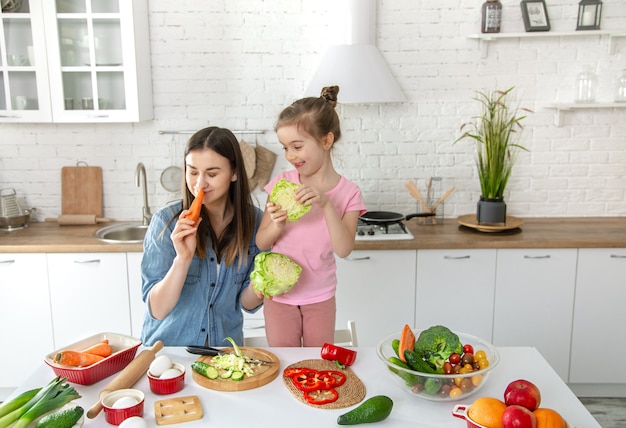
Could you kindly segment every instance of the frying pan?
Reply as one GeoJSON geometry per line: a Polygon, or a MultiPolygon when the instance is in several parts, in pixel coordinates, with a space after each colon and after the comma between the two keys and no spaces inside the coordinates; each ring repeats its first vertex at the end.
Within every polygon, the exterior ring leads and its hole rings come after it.
{"type": "Polygon", "coordinates": [[[405,215],[399,213],[382,211],[369,211],[359,217],[361,218],[359,219],[368,224],[381,224],[399,222],[404,220],[408,220],[415,217],[428,217],[435,216],[435,213],[430,213],[426,212],[422,213],[416,213],[405,215]]]}

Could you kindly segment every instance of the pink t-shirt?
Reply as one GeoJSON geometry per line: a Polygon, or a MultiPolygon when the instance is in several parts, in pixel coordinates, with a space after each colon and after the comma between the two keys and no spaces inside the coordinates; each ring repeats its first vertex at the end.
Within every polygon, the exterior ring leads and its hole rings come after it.
{"type": "MultiPolygon", "coordinates": [[[[322,209],[314,204],[312,210],[295,222],[288,221],[280,236],[273,245],[272,251],[286,255],[302,267],[302,272],[299,280],[293,288],[285,294],[272,298],[276,302],[294,305],[303,305],[321,302],[333,298],[336,288],[336,264],[328,230],[322,209]]],[[[358,186],[342,176],[337,186],[326,193],[341,217],[348,211],[359,211],[360,216],[366,212],[365,204],[358,186]]],[[[295,169],[278,174],[264,188],[269,195],[279,179],[283,178],[300,185],[299,174],[295,169]]]]}

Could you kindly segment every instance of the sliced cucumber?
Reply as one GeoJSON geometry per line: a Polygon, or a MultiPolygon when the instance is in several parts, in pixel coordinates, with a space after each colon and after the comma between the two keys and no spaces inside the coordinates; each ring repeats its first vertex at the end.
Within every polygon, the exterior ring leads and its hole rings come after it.
{"type": "Polygon", "coordinates": [[[243,380],[244,377],[244,373],[241,371],[235,370],[232,372],[231,379],[234,381],[239,381],[243,380]]]}
{"type": "Polygon", "coordinates": [[[226,379],[230,378],[233,372],[233,370],[222,370],[220,374],[220,378],[225,379],[226,379]]]}
{"type": "Polygon", "coordinates": [[[195,361],[197,362],[193,362],[191,366],[194,371],[210,379],[217,379],[219,374],[217,369],[210,365],[203,362],[195,361]]]}

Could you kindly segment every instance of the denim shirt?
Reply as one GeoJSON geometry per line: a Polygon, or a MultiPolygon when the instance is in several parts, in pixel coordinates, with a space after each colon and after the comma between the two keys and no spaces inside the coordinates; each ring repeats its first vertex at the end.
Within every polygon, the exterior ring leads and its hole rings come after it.
{"type": "Polygon", "coordinates": [[[141,338],[144,346],[151,346],[156,340],[161,340],[167,346],[203,345],[218,346],[230,346],[224,339],[231,336],[240,346],[243,342],[243,317],[242,310],[252,313],[257,311],[261,305],[250,311],[242,308],[240,301],[241,292],[249,285],[249,278],[254,266],[254,258],[259,251],[255,243],[256,232],[260,224],[262,212],[256,207],[257,222],[249,246],[247,259],[240,267],[238,256],[230,267],[223,262],[218,270],[216,260],[216,255],[208,242],[206,260],[194,255],[178,303],[164,319],[158,320],[151,315],[148,300],[149,293],[155,284],[162,280],[172,265],[176,253],[170,237],[176,223],[174,220],[164,231],[169,221],[182,209],[182,203],[178,201],[161,208],[152,218],[144,240],[144,251],[141,264],[142,280],[142,298],[146,304],[146,310],[141,338]]]}

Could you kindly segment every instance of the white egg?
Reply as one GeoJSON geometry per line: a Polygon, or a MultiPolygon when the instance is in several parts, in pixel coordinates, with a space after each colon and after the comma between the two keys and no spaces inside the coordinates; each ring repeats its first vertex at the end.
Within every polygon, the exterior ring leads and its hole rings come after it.
{"type": "Polygon", "coordinates": [[[138,416],[133,416],[126,419],[119,424],[119,428],[147,428],[147,424],[146,422],[142,417],[138,416]]]}
{"type": "Polygon", "coordinates": [[[164,372],[172,367],[172,361],[167,355],[163,355],[156,358],[151,364],[149,368],[149,373],[156,377],[160,377],[164,372]]]}
{"type": "Polygon", "coordinates": [[[163,379],[169,379],[174,378],[180,375],[181,373],[181,371],[176,368],[172,368],[167,370],[158,378],[163,379]]]}
{"type": "Polygon", "coordinates": [[[111,407],[117,409],[119,409],[131,407],[138,403],[138,401],[133,397],[128,396],[124,396],[116,400],[111,407]]]}

